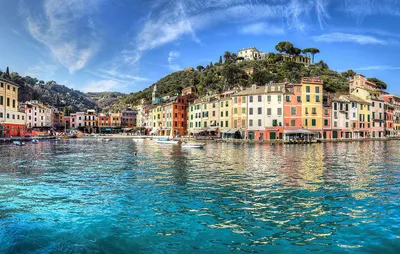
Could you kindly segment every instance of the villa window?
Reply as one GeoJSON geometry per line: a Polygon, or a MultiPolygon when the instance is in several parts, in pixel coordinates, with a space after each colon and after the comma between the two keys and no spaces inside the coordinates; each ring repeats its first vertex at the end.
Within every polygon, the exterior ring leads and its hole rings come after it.
{"type": "Polygon", "coordinates": [[[317,94],[316,98],[316,102],[320,102],[320,98],[317,94]]]}
{"type": "Polygon", "coordinates": [[[250,96],[249,102],[252,103],[253,101],[253,96],[250,96]]]}
{"type": "Polygon", "coordinates": [[[306,86],[306,93],[310,93],[310,86],[306,86]]]}
{"type": "Polygon", "coordinates": [[[296,115],[296,107],[291,107],[291,115],[294,116],[296,115]]]}
{"type": "Polygon", "coordinates": [[[262,113],[262,108],[260,107],[258,107],[258,114],[261,115],[262,113]]]}
{"type": "Polygon", "coordinates": [[[315,87],[315,93],[319,93],[320,91],[320,87],[316,86],[318,87],[315,87]]]}
{"type": "Polygon", "coordinates": [[[258,95],[258,102],[262,102],[262,96],[260,95],[258,95]]]}

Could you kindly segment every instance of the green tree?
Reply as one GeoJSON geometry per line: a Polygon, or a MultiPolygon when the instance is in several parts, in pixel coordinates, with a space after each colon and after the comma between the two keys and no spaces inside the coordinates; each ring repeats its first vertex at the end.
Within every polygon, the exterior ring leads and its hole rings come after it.
{"type": "Polygon", "coordinates": [[[213,63],[211,62],[210,61],[209,67],[212,68],[213,67],[213,63]]]}
{"type": "Polygon", "coordinates": [[[231,56],[231,60],[232,62],[236,62],[236,61],[238,57],[235,53],[232,53],[231,56]]]}
{"type": "Polygon", "coordinates": [[[287,53],[292,56],[296,56],[300,55],[301,51],[299,48],[293,47],[292,48],[291,47],[287,53]]]}
{"type": "Polygon", "coordinates": [[[230,64],[231,62],[231,53],[228,51],[227,50],[224,54],[224,58],[225,62],[223,63],[227,64],[230,64]]]}
{"type": "Polygon", "coordinates": [[[200,72],[202,72],[205,68],[201,65],[199,65],[195,68],[200,72]]]}
{"type": "Polygon", "coordinates": [[[284,41],[282,41],[278,43],[275,47],[276,50],[281,53],[289,54],[294,47],[292,43],[284,41]]]}
{"type": "Polygon", "coordinates": [[[354,71],[350,69],[350,70],[345,71],[347,72],[343,72],[342,71],[341,76],[347,79],[348,80],[355,76],[356,75],[356,71],[355,73],[354,71]]]}
{"type": "Polygon", "coordinates": [[[306,48],[302,50],[302,53],[308,55],[306,54],[310,54],[312,57],[312,63],[314,63],[314,60],[315,54],[321,53],[319,52],[321,51],[317,48],[306,48]]]}
{"type": "Polygon", "coordinates": [[[376,78],[367,78],[367,80],[374,83],[379,87],[382,89],[387,89],[387,84],[384,82],[376,78]]]}
{"type": "Polygon", "coordinates": [[[272,81],[273,81],[274,75],[265,70],[259,70],[255,69],[252,77],[252,81],[257,85],[264,85],[269,82],[272,81]]]}
{"type": "Polygon", "coordinates": [[[219,59],[219,64],[220,64],[224,63],[222,61],[222,56],[220,56],[219,59]]]}
{"type": "Polygon", "coordinates": [[[7,77],[10,78],[9,68],[7,65],[6,69],[6,73],[5,71],[7,77]]]}

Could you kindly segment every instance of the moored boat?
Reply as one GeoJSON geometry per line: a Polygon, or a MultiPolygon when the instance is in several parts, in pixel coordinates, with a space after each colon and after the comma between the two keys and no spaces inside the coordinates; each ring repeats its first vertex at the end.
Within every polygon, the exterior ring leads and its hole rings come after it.
{"type": "Polygon", "coordinates": [[[202,148],[207,144],[205,143],[184,143],[186,144],[182,144],[182,148],[202,148]]]}
{"type": "Polygon", "coordinates": [[[24,146],[25,144],[25,142],[19,141],[13,141],[13,144],[17,146],[24,146]]]}
{"type": "Polygon", "coordinates": [[[180,142],[175,140],[171,140],[168,138],[160,138],[154,141],[157,143],[164,144],[177,144],[180,142]]]}

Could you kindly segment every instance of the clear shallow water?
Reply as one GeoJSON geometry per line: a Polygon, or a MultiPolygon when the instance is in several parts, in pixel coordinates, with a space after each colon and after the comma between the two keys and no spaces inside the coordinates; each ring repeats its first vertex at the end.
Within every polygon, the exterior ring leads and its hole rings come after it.
{"type": "Polygon", "coordinates": [[[24,147],[0,146],[0,253],[220,253],[243,252],[250,253],[325,252],[346,253],[353,252],[376,253],[397,253],[400,248],[400,208],[399,204],[400,176],[400,142],[363,142],[296,146],[284,145],[260,145],[208,144],[205,149],[183,149],[178,146],[158,145],[146,140],[143,144],[125,140],[115,140],[109,143],[101,143],[89,140],[74,140],[61,143],[28,144],[24,147]],[[138,151],[137,158],[132,155],[133,151],[138,151]]]}

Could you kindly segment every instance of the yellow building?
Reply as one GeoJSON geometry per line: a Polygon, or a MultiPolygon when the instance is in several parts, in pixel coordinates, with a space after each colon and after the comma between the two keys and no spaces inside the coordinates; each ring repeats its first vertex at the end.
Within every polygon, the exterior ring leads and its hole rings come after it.
{"type": "Polygon", "coordinates": [[[232,100],[231,96],[233,95],[233,92],[225,92],[227,93],[220,94],[219,107],[219,127],[220,131],[218,131],[222,134],[225,133],[231,129],[233,128],[232,123],[232,100]]]}
{"type": "Polygon", "coordinates": [[[302,118],[303,128],[309,130],[313,132],[319,132],[322,138],[323,114],[323,81],[319,78],[301,78],[302,90],[302,118]]]}
{"type": "Polygon", "coordinates": [[[0,136],[7,136],[5,137],[14,136],[24,136],[26,132],[26,113],[19,111],[18,102],[18,92],[19,88],[17,84],[13,82],[0,78],[0,136]]]}

